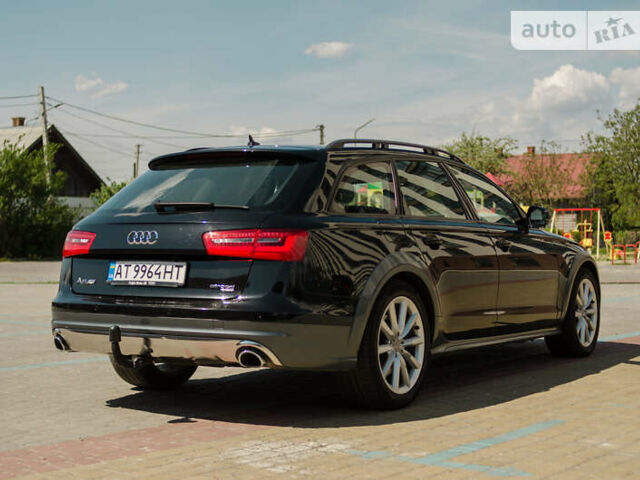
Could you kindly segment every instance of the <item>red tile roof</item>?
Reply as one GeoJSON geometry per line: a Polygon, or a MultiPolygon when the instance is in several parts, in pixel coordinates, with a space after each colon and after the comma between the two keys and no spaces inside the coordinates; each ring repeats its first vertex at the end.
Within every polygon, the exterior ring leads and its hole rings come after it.
{"type": "MultiPolygon", "coordinates": [[[[566,199],[579,199],[585,196],[585,188],[582,184],[582,177],[591,159],[591,154],[563,153],[565,154],[543,155],[536,155],[524,154],[506,158],[507,168],[511,173],[507,175],[497,175],[498,184],[508,184],[512,182],[514,177],[526,170],[528,165],[532,162],[545,160],[551,157],[558,166],[559,171],[568,173],[563,190],[555,197],[566,199]]],[[[497,177],[492,175],[490,178],[494,179],[497,177]]]]}

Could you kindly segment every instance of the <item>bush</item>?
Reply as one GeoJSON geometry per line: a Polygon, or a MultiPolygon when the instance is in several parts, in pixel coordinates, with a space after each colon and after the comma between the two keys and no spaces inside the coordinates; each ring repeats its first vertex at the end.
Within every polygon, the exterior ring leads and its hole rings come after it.
{"type": "MultiPolygon", "coordinates": [[[[5,143],[0,151],[0,257],[17,258],[27,258],[60,257],[65,235],[72,227],[79,213],[55,197],[62,189],[66,175],[62,172],[51,173],[49,180],[46,173],[51,170],[51,162],[46,163],[42,150],[29,152],[16,146],[5,143]]],[[[52,144],[46,154],[49,159],[53,158],[59,146],[52,144]]]]}
{"type": "Polygon", "coordinates": [[[90,196],[96,208],[100,207],[103,204],[127,185],[127,182],[117,182],[113,181],[109,178],[107,178],[107,182],[102,185],[99,189],[93,192],[90,196]]]}

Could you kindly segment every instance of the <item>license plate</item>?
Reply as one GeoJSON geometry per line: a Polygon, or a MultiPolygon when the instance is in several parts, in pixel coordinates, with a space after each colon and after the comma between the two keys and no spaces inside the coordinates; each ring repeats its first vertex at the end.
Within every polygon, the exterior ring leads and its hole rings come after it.
{"type": "Polygon", "coordinates": [[[131,261],[111,261],[108,268],[107,283],[114,285],[160,286],[178,287],[184,285],[186,276],[186,262],[153,262],[131,261]]]}

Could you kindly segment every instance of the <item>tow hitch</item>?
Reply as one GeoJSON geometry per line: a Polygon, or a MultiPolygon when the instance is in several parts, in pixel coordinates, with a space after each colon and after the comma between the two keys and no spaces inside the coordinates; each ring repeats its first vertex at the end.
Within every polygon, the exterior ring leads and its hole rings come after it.
{"type": "Polygon", "coordinates": [[[109,340],[111,344],[111,353],[116,363],[122,366],[130,368],[139,368],[151,363],[152,361],[150,354],[149,339],[144,340],[146,351],[144,354],[135,357],[123,355],[121,351],[119,343],[120,343],[122,337],[120,327],[116,325],[110,327],[109,332],[109,340]]]}
{"type": "Polygon", "coordinates": [[[110,327],[109,332],[109,340],[111,344],[111,350],[112,356],[116,363],[122,366],[131,368],[133,365],[133,363],[129,356],[124,356],[121,351],[119,343],[121,340],[121,332],[118,326],[115,325],[110,327]]]}

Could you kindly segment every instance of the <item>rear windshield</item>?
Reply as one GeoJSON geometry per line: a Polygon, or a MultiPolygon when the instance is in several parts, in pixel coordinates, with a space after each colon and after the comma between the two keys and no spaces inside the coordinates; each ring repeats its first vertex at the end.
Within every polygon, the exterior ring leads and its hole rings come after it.
{"type": "Polygon", "coordinates": [[[244,161],[235,159],[227,161],[217,159],[214,163],[197,166],[193,168],[177,168],[165,167],[161,170],[150,170],[118,193],[102,206],[101,211],[114,210],[125,213],[155,212],[154,203],[159,202],[210,202],[221,205],[245,206],[252,210],[272,210],[304,204],[315,187],[313,177],[318,168],[318,162],[300,161],[272,158],[274,159],[244,161]]]}

